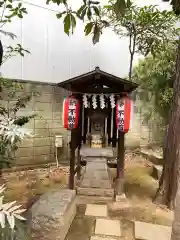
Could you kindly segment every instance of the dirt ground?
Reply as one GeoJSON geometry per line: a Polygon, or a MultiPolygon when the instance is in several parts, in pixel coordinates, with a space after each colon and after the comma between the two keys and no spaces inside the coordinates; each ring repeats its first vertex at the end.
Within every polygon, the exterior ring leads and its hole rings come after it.
{"type": "Polygon", "coordinates": [[[5,197],[4,201],[12,201],[16,200],[18,204],[22,204],[24,208],[30,208],[33,203],[37,197],[44,193],[50,188],[56,188],[54,187],[62,188],[66,187],[68,182],[69,171],[69,167],[65,167],[61,166],[57,169],[56,167],[42,168],[40,168],[32,170],[20,171],[5,173],[3,173],[3,177],[1,180],[1,184],[5,184],[7,188],[5,192],[5,197]]]}
{"type": "MultiPolygon", "coordinates": [[[[112,216],[116,217],[120,217],[124,219],[131,220],[135,220],[142,221],[159,224],[171,226],[173,218],[173,212],[169,210],[164,206],[154,204],[153,201],[156,191],[158,187],[158,181],[154,179],[151,175],[153,170],[153,164],[145,158],[135,153],[129,153],[126,155],[125,166],[125,191],[127,200],[122,202],[116,202],[109,204],[109,211],[112,216]]],[[[116,173],[116,169],[110,169],[113,179],[116,173]]]]}

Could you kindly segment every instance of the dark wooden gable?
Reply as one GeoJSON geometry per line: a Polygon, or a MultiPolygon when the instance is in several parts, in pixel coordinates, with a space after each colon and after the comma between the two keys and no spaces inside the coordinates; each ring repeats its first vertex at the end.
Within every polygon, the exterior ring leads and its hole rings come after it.
{"type": "Polygon", "coordinates": [[[129,93],[136,89],[138,86],[137,84],[118,77],[105,72],[100,70],[99,67],[96,67],[95,70],[87,73],[68,80],[60,83],[59,82],[58,86],[70,91],[78,93],[125,93],[129,93]]]}

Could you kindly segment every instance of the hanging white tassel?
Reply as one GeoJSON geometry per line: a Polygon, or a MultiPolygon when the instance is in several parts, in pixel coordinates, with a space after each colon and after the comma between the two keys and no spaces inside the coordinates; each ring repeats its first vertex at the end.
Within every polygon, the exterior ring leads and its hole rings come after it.
{"type": "Polygon", "coordinates": [[[115,106],[115,99],[114,94],[111,94],[110,97],[111,108],[115,108],[116,104],[115,106]]]}
{"type": "Polygon", "coordinates": [[[87,95],[85,93],[83,96],[83,104],[85,108],[88,108],[88,102],[87,95]]]}
{"type": "Polygon", "coordinates": [[[102,93],[100,96],[100,105],[101,109],[104,109],[105,107],[105,102],[104,95],[102,93]]]}
{"type": "Polygon", "coordinates": [[[97,102],[96,95],[93,95],[92,98],[92,103],[93,109],[96,109],[97,107],[97,102]]]}

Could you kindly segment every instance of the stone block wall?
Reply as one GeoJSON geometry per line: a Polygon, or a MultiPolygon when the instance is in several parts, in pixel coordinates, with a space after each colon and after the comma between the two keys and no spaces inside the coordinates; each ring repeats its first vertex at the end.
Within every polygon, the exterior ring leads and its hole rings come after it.
{"type": "Polygon", "coordinates": [[[139,100],[137,99],[135,102],[134,109],[134,113],[132,127],[129,132],[125,135],[125,144],[127,148],[136,148],[143,147],[149,145],[152,141],[152,136],[151,131],[147,125],[143,123],[143,117],[141,112],[140,109],[141,104],[139,100]]]}
{"type": "MultiPolygon", "coordinates": [[[[63,148],[58,148],[58,158],[60,162],[67,160],[67,145],[69,140],[70,132],[62,127],[62,103],[65,96],[67,96],[67,93],[68,92],[57,86],[48,84],[32,83],[23,83],[22,94],[26,93],[30,93],[35,90],[38,94],[37,96],[33,96],[31,101],[28,104],[26,108],[19,111],[18,114],[20,115],[37,114],[28,124],[24,125],[32,131],[33,137],[28,139],[23,140],[18,149],[16,153],[16,164],[21,165],[41,164],[51,162],[55,162],[55,135],[63,135],[63,148]]],[[[18,93],[21,94],[21,92],[18,93]]]]}

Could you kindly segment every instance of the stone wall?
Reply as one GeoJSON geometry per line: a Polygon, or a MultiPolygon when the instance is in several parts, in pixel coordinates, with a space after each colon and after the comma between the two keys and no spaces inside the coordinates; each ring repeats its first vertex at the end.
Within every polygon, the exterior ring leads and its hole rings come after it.
{"type": "MultiPolygon", "coordinates": [[[[55,162],[55,135],[63,135],[63,148],[59,149],[58,154],[59,163],[67,161],[68,157],[68,150],[67,146],[70,139],[70,132],[66,130],[62,127],[62,102],[65,96],[67,96],[67,91],[55,85],[39,83],[29,83],[23,82],[23,88],[17,91],[17,95],[22,95],[26,92],[27,93],[31,93],[34,91],[38,92],[38,96],[33,96],[31,101],[28,103],[26,108],[19,111],[18,114],[21,115],[36,114],[36,117],[29,122],[25,127],[30,128],[34,137],[27,139],[23,140],[18,149],[16,153],[16,164],[21,165],[30,165],[47,163],[51,162],[55,162]]],[[[127,148],[133,148],[148,145],[152,140],[152,135],[149,128],[143,123],[141,114],[138,110],[139,102],[137,99],[135,106],[135,111],[132,130],[126,135],[126,144],[127,148]]]]}
{"type": "Polygon", "coordinates": [[[126,134],[125,139],[125,143],[127,148],[131,148],[142,147],[149,145],[152,141],[152,135],[151,131],[147,125],[143,123],[143,117],[141,112],[140,109],[141,104],[139,100],[137,99],[136,99],[134,107],[134,113],[132,127],[130,131],[126,134]]]}
{"type": "Polygon", "coordinates": [[[26,126],[31,130],[34,137],[27,139],[23,140],[19,147],[18,151],[16,153],[16,163],[19,165],[48,163],[49,162],[55,162],[55,135],[63,135],[63,148],[59,148],[58,154],[59,162],[67,160],[67,146],[70,133],[62,127],[62,102],[67,93],[68,92],[57,86],[48,84],[28,83],[23,83],[22,95],[24,91],[30,93],[34,90],[38,92],[38,96],[33,96],[26,108],[21,110],[18,114],[21,115],[36,114],[35,118],[30,121],[26,126]]]}

